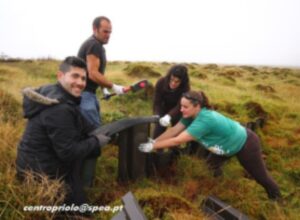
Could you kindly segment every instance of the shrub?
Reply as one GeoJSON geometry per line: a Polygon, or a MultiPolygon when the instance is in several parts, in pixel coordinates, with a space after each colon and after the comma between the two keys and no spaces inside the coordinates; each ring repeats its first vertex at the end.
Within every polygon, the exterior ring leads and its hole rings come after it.
{"type": "Polygon", "coordinates": [[[160,77],[161,75],[160,73],[154,70],[150,67],[145,65],[140,65],[130,64],[123,70],[125,71],[127,75],[134,77],[147,77],[145,78],[152,77],[160,77]]]}

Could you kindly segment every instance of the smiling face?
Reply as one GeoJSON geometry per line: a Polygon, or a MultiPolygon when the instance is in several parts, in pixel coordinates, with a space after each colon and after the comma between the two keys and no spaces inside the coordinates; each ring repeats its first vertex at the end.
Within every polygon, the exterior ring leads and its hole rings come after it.
{"type": "Polygon", "coordinates": [[[62,86],[67,92],[75,97],[80,97],[82,92],[84,89],[86,85],[86,72],[84,69],[77,67],[71,67],[68,71],[64,73],[61,71],[60,70],[57,74],[57,77],[59,82],[62,86]]]}
{"type": "Polygon", "coordinates": [[[185,118],[191,118],[189,117],[195,118],[201,109],[200,105],[198,104],[194,104],[188,99],[184,97],[182,97],[181,100],[181,106],[180,110],[182,113],[182,117],[185,118]]]}

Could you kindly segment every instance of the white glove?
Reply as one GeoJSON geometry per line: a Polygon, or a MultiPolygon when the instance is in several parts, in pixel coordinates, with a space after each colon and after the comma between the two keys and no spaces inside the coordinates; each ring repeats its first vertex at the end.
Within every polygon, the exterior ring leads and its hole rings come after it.
{"type": "Polygon", "coordinates": [[[105,97],[111,95],[111,94],[107,88],[103,88],[102,90],[103,94],[105,97]]]}
{"type": "Polygon", "coordinates": [[[156,141],[153,139],[149,137],[148,138],[148,142],[154,144],[156,141]]]}
{"type": "Polygon", "coordinates": [[[167,114],[166,115],[160,118],[159,121],[160,125],[164,127],[167,127],[171,125],[171,116],[167,114]]]}
{"type": "Polygon", "coordinates": [[[124,93],[124,87],[120,85],[113,84],[112,89],[117,95],[125,94],[124,93]]]}
{"type": "Polygon", "coordinates": [[[143,143],[138,146],[140,147],[138,147],[140,151],[146,153],[150,153],[153,149],[153,143],[149,142],[145,143],[143,143]]]}

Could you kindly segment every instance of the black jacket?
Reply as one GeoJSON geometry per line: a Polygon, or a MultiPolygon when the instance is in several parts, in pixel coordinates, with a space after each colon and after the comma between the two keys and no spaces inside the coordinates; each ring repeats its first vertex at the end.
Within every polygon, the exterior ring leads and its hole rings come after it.
{"type": "Polygon", "coordinates": [[[88,133],[95,129],[89,122],[84,119],[79,110],[80,99],[72,96],[64,90],[60,84],[49,85],[39,88],[36,92],[48,98],[59,100],[59,104],[46,104],[39,100],[35,100],[24,95],[23,110],[24,108],[24,117],[28,119],[28,123],[22,138],[18,147],[16,163],[18,172],[25,170],[31,170],[38,173],[42,173],[54,178],[61,177],[70,173],[74,164],[81,161],[87,157],[97,157],[100,153],[100,147],[98,141],[95,137],[88,137],[88,133]]]}
{"type": "Polygon", "coordinates": [[[175,124],[176,123],[178,122],[181,116],[180,107],[180,99],[183,93],[188,91],[189,90],[188,86],[187,88],[181,88],[181,87],[175,90],[171,90],[169,87],[169,82],[167,78],[168,77],[161,77],[157,82],[155,86],[155,92],[153,106],[153,110],[154,114],[158,115],[163,116],[168,113],[172,118],[172,122],[173,120],[175,124]]]}

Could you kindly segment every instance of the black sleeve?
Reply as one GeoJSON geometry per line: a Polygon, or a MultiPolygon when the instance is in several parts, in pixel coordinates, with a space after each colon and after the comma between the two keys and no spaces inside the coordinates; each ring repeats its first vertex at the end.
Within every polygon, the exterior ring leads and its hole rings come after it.
{"type": "Polygon", "coordinates": [[[71,107],[67,106],[67,104],[62,104],[53,107],[45,112],[42,116],[42,121],[47,130],[48,137],[52,143],[53,149],[56,153],[59,158],[63,161],[70,161],[85,157],[92,154],[100,154],[100,147],[96,138],[94,137],[83,138],[84,136],[82,128],[80,124],[78,124],[78,112],[71,107]]]}
{"type": "Polygon", "coordinates": [[[185,88],[179,91],[176,95],[177,96],[173,98],[176,100],[177,100],[177,102],[176,106],[175,106],[171,109],[170,109],[168,113],[173,119],[173,117],[177,117],[178,115],[182,115],[181,114],[180,110],[181,106],[180,102],[182,95],[183,94],[188,91],[189,91],[189,90],[188,86],[187,88],[185,88]]]}
{"type": "Polygon", "coordinates": [[[153,111],[155,115],[160,115],[161,117],[162,112],[163,100],[162,96],[164,83],[162,82],[164,82],[163,78],[160,78],[157,82],[155,86],[155,91],[153,105],[153,111]]]}
{"type": "Polygon", "coordinates": [[[92,55],[90,54],[94,55],[100,59],[100,55],[102,52],[103,48],[97,43],[92,42],[87,49],[86,54],[87,55],[92,55]]]}
{"type": "Polygon", "coordinates": [[[82,133],[87,134],[91,133],[91,132],[97,128],[96,126],[91,123],[82,115],[80,111],[78,111],[78,116],[80,119],[82,126],[82,133]]]}
{"type": "Polygon", "coordinates": [[[169,110],[168,114],[172,117],[176,117],[176,116],[181,114],[180,110],[181,106],[180,104],[180,100],[179,100],[176,106],[169,110]]]}

